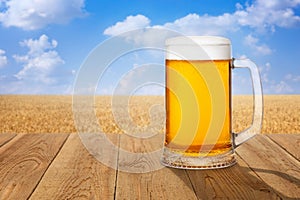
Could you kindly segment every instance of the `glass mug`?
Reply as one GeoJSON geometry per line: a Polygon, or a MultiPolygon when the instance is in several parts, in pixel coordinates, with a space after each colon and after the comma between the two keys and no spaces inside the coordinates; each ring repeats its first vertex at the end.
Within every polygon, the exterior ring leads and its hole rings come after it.
{"type": "Polygon", "coordinates": [[[235,148],[256,134],[260,132],[262,119],[262,93],[259,72],[255,64],[247,59],[238,60],[231,57],[231,43],[229,39],[221,37],[209,36],[195,36],[185,37],[183,36],[167,39],[166,44],[166,128],[164,147],[161,161],[163,165],[176,168],[191,169],[208,169],[228,167],[236,163],[234,151],[235,148]],[[252,126],[246,130],[238,134],[232,133],[231,120],[231,72],[233,68],[248,68],[251,74],[254,96],[254,108],[252,126]]]}

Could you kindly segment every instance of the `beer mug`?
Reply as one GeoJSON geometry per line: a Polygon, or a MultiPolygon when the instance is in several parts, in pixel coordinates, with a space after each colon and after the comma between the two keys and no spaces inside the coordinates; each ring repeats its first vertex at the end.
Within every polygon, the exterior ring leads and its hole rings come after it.
{"type": "Polygon", "coordinates": [[[221,37],[209,36],[186,36],[170,38],[166,42],[166,129],[164,146],[161,161],[163,165],[176,168],[191,169],[210,169],[228,167],[236,163],[234,149],[241,144],[255,135],[260,132],[262,120],[262,94],[260,78],[258,69],[254,63],[247,59],[233,59],[231,55],[231,43],[229,39],[221,37]],[[233,133],[231,122],[232,118],[231,93],[231,84],[232,70],[235,68],[248,68],[251,74],[253,88],[254,106],[252,125],[246,130],[240,133],[233,133]]]}

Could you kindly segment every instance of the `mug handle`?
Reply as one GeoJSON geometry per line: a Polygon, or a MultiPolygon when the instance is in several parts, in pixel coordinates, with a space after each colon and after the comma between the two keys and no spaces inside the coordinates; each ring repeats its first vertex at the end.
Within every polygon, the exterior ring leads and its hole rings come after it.
{"type": "Polygon", "coordinates": [[[253,89],[253,95],[254,109],[252,121],[252,125],[250,127],[243,131],[239,133],[232,133],[233,135],[233,144],[235,148],[254,136],[260,132],[262,126],[263,112],[263,98],[261,81],[258,68],[257,67],[251,60],[247,59],[234,59],[233,57],[232,62],[232,69],[237,68],[248,68],[250,71],[252,81],[253,89]]]}

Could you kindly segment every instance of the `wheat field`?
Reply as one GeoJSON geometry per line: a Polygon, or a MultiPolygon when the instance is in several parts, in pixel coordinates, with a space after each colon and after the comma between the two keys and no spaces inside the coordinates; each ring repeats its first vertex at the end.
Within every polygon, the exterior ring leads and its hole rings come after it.
{"type": "MultiPolygon", "coordinates": [[[[0,133],[74,133],[78,132],[78,123],[76,127],[73,109],[72,100],[72,96],[38,95],[0,95],[0,133]]],[[[97,122],[97,126],[105,133],[121,133],[131,131],[135,132],[144,131],[154,131],[164,133],[164,122],[165,117],[164,108],[164,96],[146,96],[120,97],[112,102],[112,97],[106,96],[97,96],[94,101],[93,108],[94,117],[97,122]]],[[[300,95],[266,95],[264,98],[264,115],[262,129],[261,133],[300,133],[300,95]]],[[[250,126],[252,121],[253,104],[251,96],[233,96],[232,117],[232,126],[234,132],[238,132],[250,126]]],[[[88,116],[85,121],[89,121],[88,116]]],[[[98,130],[90,130],[91,132],[98,130]]]]}

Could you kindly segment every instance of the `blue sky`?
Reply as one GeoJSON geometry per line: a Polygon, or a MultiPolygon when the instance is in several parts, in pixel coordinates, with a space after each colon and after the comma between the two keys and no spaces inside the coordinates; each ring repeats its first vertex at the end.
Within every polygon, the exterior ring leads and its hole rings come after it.
{"type": "MultiPolygon", "coordinates": [[[[135,29],[152,28],[165,28],[179,32],[185,35],[218,35],[230,38],[233,46],[233,56],[239,58],[248,57],[259,66],[263,87],[264,94],[300,94],[300,66],[297,60],[300,56],[300,0],[273,0],[231,1],[213,0],[209,1],[199,0],[166,0],[162,1],[144,0],[117,1],[65,0],[39,1],[33,0],[0,0],[0,94],[72,94],[74,83],[83,63],[93,49],[98,45],[121,33],[135,29]]],[[[163,65],[163,52],[137,52],[119,58],[107,69],[96,89],[99,94],[112,94],[117,84],[127,87],[133,71],[137,80],[139,67],[152,63],[163,65]]],[[[246,93],[252,89],[247,72],[238,70],[233,72],[234,80],[234,93],[239,94],[246,93]]],[[[156,85],[139,89],[142,94],[161,94],[163,90],[161,86],[156,85]]],[[[156,36],[144,31],[140,36],[155,40],[156,36]]]]}

